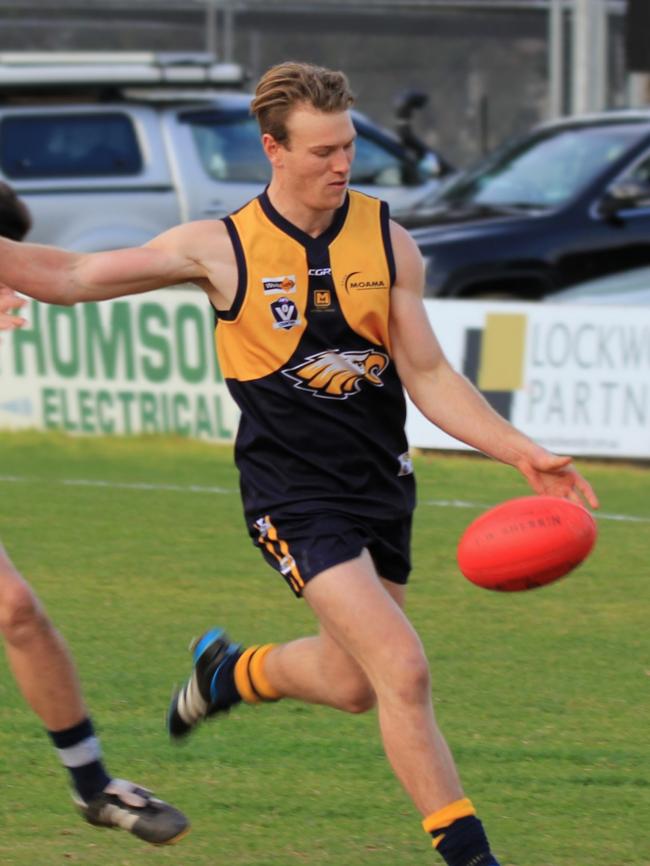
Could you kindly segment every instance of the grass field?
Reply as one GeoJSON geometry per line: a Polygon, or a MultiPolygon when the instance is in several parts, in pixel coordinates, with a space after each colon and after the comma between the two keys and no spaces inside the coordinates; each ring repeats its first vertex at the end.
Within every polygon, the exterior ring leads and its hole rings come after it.
{"type": "MultiPolygon", "coordinates": [[[[245,536],[230,450],[173,439],[73,440],[40,434],[0,434],[0,538],[36,589],[73,649],[111,771],[146,784],[191,814],[194,831],[175,848],[152,849],[123,833],[96,830],[79,821],[72,811],[63,773],[36,718],[25,707],[3,661],[0,673],[0,863],[4,866],[47,866],[51,864],[223,866],[406,866],[440,862],[419,826],[419,819],[387,768],[377,736],[375,714],[348,717],[330,710],[287,702],[260,708],[237,708],[229,718],[204,726],[184,747],[171,747],[162,722],[171,689],[189,671],[188,639],[217,622],[242,642],[289,639],[312,628],[310,613],[263,562],[245,536]]],[[[650,866],[649,626],[650,469],[593,463],[582,467],[601,496],[600,538],[594,555],[571,577],[543,590],[510,596],[482,591],[462,579],[455,566],[454,546],[464,526],[486,505],[527,492],[516,473],[481,459],[441,456],[417,458],[419,497],[414,544],[415,567],[408,611],[424,641],[432,666],[437,712],[464,779],[503,863],[515,866],[650,866]],[[444,500],[465,500],[476,507],[449,507],[444,500]],[[614,515],[635,516],[642,521],[610,519],[614,515]]]]}

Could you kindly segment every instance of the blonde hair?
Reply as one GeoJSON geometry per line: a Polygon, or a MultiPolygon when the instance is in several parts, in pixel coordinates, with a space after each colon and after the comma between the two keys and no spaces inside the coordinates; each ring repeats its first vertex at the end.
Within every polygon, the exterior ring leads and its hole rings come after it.
{"type": "Polygon", "coordinates": [[[341,112],[349,109],[355,100],[345,73],[305,63],[295,62],[284,62],[270,68],[262,77],[257,86],[250,110],[257,118],[261,132],[270,134],[277,142],[286,146],[288,142],[287,120],[291,111],[300,104],[306,104],[319,111],[327,113],[341,112]]]}

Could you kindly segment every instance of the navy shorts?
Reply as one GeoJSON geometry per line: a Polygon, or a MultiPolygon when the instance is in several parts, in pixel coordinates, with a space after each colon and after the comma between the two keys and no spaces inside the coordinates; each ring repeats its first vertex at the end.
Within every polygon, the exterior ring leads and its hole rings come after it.
{"type": "Polygon", "coordinates": [[[305,584],[322,571],[358,557],[364,549],[368,549],[380,577],[397,584],[406,584],[411,570],[410,554],[412,515],[388,521],[336,513],[317,513],[311,515],[275,517],[271,514],[260,517],[249,526],[249,531],[255,545],[259,547],[266,561],[284,577],[296,596],[300,597],[305,584]]]}

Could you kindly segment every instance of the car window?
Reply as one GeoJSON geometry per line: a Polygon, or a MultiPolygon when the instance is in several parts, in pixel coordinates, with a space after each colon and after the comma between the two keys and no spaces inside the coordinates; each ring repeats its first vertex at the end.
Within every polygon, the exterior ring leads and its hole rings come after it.
{"type": "Polygon", "coordinates": [[[642,184],[650,184],[650,155],[648,155],[639,162],[626,176],[626,180],[630,180],[638,182],[642,184]]]}
{"type": "Polygon", "coordinates": [[[350,182],[354,185],[376,185],[394,187],[404,184],[404,163],[394,154],[388,150],[379,143],[359,132],[355,144],[355,157],[353,162],[350,182]]]}
{"type": "Polygon", "coordinates": [[[142,169],[142,159],[136,135],[130,118],[117,112],[103,114],[42,114],[31,116],[7,116],[0,122],[0,164],[6,176],[14,179],[133,175],[142,169]]]}
{"type": "Polygon", "coordinates": [[[645,130],[632,124],[625,126],[578,127],[546,130],[499,150],[473,170],[465,173],[449,186],[441,196],[441,201],[489,206],[507,206],[547,208],[557,206],[570,199],[589,183],[599,172],[615,161],[632,142],[640,137],[645,130]]]}
{"type": "Polygon", "coordinates": [[[202,165],[209,176],[220,182],[231,182],[268,183],[271,175],[269,163],[262,149],[257,121],[245,112],[229,112],[212,111],[185,113],[180,120],[188,124],[202,165]]]}
{"type": "MultiPolygon", "coordinates": [[[[261,146],[259,128],[256,120],[248,114],[248,110],[226,111],[212,110],[186,113],[179,119],[188,124],[203,167],[209,176],[221,182],[235,182],[268,183],[271,175],[270,166],[261,146]]],[[[360,185],[377,185],[395,187],[411,181],[406,177],[408,170],[405,161],[379,142],[358,131],[355,156],[350,183],[360,185]]]]}

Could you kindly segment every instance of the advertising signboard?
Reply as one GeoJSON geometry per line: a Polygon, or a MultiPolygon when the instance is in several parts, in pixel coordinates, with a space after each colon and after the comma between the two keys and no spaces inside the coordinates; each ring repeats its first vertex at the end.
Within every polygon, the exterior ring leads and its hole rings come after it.
{"type": "MultiPolygon", "coordinates": [[[[453,301],[426,301],[427,313],[449,361],[477,385],[491,405],[520,429],[551,450],[579,455],[634,457],[650,457],[650,308],[453,301]]],[[[459,448],[460,444],[432,426],[410,404],[407,428],[412,446],[427,448],[459,448]]]]}
{"type": "MultiPolygon", "coordinates": [[[[214,314],[201,294],[180,287],[155,293],[102,303],[60,307],[29,303],[26,328],[3,336],[0,342],[0,429],[40,428],[87,434],[168,433],[212,441],[233,441],[239,413],[229,396],[214,352],[214,314]]],[[[453,365],[473,381],[494,408],[537,441],[555,451],[591,456],[650,458],[650,308],[426,300],[426,311],[445,353],[453,365]]],[[[455,449],[465,447],[429,423],[409,402],[407,430],[412,447],[455,449]]]]}
{"type": "Polygon", "coordinates": [[[62,307],[31,302],[25,313],[29,325],[3,337],[0,346],[0,428],[37,428],[83,434],[104,434],[165,433],[216,441],[232,441],[239,413],[228,395],[214,351],[214,315],[202,294],[181,288],[109,302],[62,307]]]}

